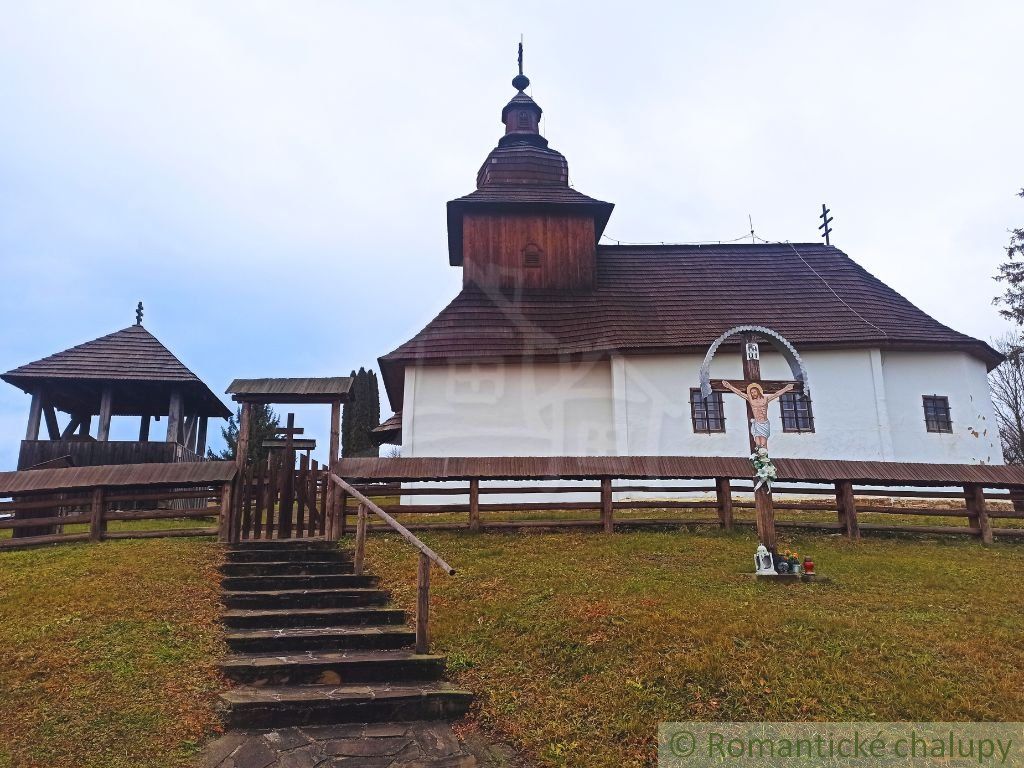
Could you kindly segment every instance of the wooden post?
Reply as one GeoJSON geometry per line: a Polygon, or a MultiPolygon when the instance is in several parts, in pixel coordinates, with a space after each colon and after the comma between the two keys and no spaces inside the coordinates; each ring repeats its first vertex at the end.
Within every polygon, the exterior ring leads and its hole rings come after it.
{"type": "Polygon", "coordinates": [[[844,533],[851,541],[858,541],[860,536],[856,505],[851,481],[837,481],[835,485],[838,515],[839,522],[844,526],[844,533]]]}
{"type": "Polygon", "coordinates": [[[731,531],[733,527],[733,506],[731,490],[731,483],[729,478],[715,478],[717,501],[717,510],[721,528],[727,531],[731,531]]]}
{"type": "Polygon", "coordinates": [[[41,390],[35,390],[32,395],[25,439],[31,441],[38,440],[39,436],[42,415],[43,403],[43,395],[41,390]]]}
{"type": "Polygon", "coordinates": [[[87,437],[90,435],[92,418],[92,414],[82,414],[79,429],[79,436],[87,437]]]}
{"type": "Polygon", "coordinates": [[[250,436],[250,429],[252,409],[252,404],[247,402],[242,405],[241,415],[239,421],[239,431],[236,443],[236,462],[240,472],[247,462],[250,436]]]}
{"type": "Polygon", "coordinates": [[[89,541],[96,542],[102,541],[106,526],[104,516],[106,503],[105,498],[104,489],[100,487],[93,490],[91,505],[91,517],[90,522],[89,541]]]}
{"type": "Polygon", "coordinates": [[[333,503],[335,507],[333,512],[334,522],[334,527],[333,540],[337,541],[347,533],[347,504],[348,494],[343,490],[336,487],[334,489],[333,503]]]}
{"type": "Polygon", "coordinates": [[[139,442],[148,442],[150,437],[151,415],[145,414],[140,417],[139,442]]]}
{"type": "Polygon", "coordinates": [[[220,514],[219,518],[218,541],[225,543],[232,541],[234,537],[235,526],[233,524],[232,483],[229,482],[224,484],[222,488],[220,514]]]}
{"type": "Polygon", "coordinates": [[[987,510],[983,486],[975,484],[966,484],[964,490],[969,522],[973,527],[977,527],[983,544],[990,545],[994,542],[990,519],[987,510]]]}
{"type": "Polygon", "coordinates": [[[765,485],[755,492],[755,504],[756,524],[759,542],[765,546],[773,555],[777,554],[777,540],[773,505],[771,493],[765,485]]]}
{"type": "Polygon", "coordinates": [[[198,417],[195,415],[185,417],[183,432],[184,436],[182,444],[191,451],[195,452],[195,441],[198,417]]]}
{"type": "Polygon", "coordinates": [[[181,433],[183,402],[182,394],[180,390],[173,390],[170,397],[167,423],[166,442],[175,443],[182,443],[182,437],[181,433]]]}
{"type": "Polygon", "coordinates": [[[43,409],[43,413],[48,436],[49,440],[59,440],[61,436],[54,405],[46,403],[43,409]]]}
{"type": "Polygon", "coordinates": [[[365,546],[367,531],[367,509],[364,504],[360,504],[358,510],[358,517],[356,539],[356,547],[354,557],[354,572],[357,576],[363,574],[365,550],[365,546]]]}
{"type": "Polygon", "coordinates": [[[614,528],[612,486],[610,477],[603,477],[600,481],[601,511],[601,515],[602,529],[604,533],[612,533],[614,528]]]}
{"type": "Polygon", "coordinates": [[[417,654],[428,654],[430,648],[429,617],[430,601],[429,596],[431,559],[424,553],[420,551],[418,566],[417,594],[416,629],[416,639],[415,650],[417,654]]]}
{"type": "Polygon", "coordinates": [[[340,400],[336,400],[331,403],[331,417],[328,466],[329,471],[335,471],[335,465],[340,457],[340,436],[341,424],[342,404],[340,400]]]}
{"type": "Polygon", "coordinates": [[[208,416],[199,417],[196,441],[195,453],[201,457],[205,455],[207,446],[208,420],[208,416]]]}
{"type": "Polygon", "coordinates": [[[72,415],[71,419],[60,436],[61,439],[67,439],[71,437],[80,426],[81,417],[77,415],[72,415]]]}
{"type": "Polygon", "coordinates": [[[481,526],[479,500],[479,487],[480,489],[479,479],[474,478],[470,479],[469,500],[469,531],[475,533],[479,533],[481,526]]]}
{"type": "Polygon", "coordinates": [[[102,391],[101,397],[99,417],[99,422],[97,434],[97,440],[101,442],[105,442],[109,440],[110,427],[112,415],[113,394],[111,386],[105,386],[102,391]]]}

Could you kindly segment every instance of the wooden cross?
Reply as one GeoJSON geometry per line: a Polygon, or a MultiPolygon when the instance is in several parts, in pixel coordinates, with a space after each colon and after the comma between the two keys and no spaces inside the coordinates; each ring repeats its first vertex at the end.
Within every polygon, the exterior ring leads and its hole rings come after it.
{"type": "MultiPolygon", "coordinates": [[[[776,380],[766,381],[761,379],[759,347],[756,337],[752,334],[745,334],[742,338],[743,381],[730,383],[732,387],[726,386],[726,381],[712,382],[712,391],[740,393],[746,392],[751,383],[758,385],[769,402],[781,394],[789,391],[802,392],[804,388],[802,382],[796,381],[776,380]]],[[[773,504],[770,490],[767,485],[762,485],[755,493],[756,521],[759,541],[775,556],[777,552],[777,539],[776,535],[773,504]]],[[[748,424],[754,420],[755,416],[750,400],[746,398],[748,424]]],[[[748,434],[751,453],[758,447],[753,431],[749,429],[748,434]]],[[[768,437],[763,437],[765,445],[768,437]]],[[[763,416],[767,417],[766,409],[763,416]]]]}
{"type": "Polygon", "coordinates": [[[290,412],[287,416],[287,427],[279,427],[274,430],[275,434],[280,435],[284,435],[285,439],[285,450],[290,451],[294,451],[294,436],[304,434],[304,428],[295,427],[295,414],[290,412]]]}

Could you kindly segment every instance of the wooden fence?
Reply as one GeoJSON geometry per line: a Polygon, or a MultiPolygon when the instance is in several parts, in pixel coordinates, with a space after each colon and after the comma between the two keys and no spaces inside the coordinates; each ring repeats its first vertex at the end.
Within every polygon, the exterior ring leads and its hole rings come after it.
{"type": "Polygon", "coordinates": [[[248,464],[239,476],[239,489],[235,496],[235,509],[231,525],[232,541],[258,539],[293,538],[325,536],[328,516],[328,505],[332,496],[327,468],[303,455],[299,458],[297,470],[286,451],[278,451],[271,454],[267,460],[254,464],[248,464]]]}
{"type": "MultiPolygon", "coordinates": [[[[743,512],[755,510],[752,484],[727,477],[660,485],[597,476],[588,482],[557,485],[481,485],[482,478],[471,478],[463,482],[427,483],[432,478],[421,478],[414,488],[408,484],[352,482],[362,494],[391,501],[380,505],[383,511],[401,517],[409,530],[498,530],[540,528],[599,528],[608,533],[616,529],[707,524],[729,530],[739,526],[755,526],[754,518],[742,519],[743,512]],[[463,498],[447,503],[398,503],[399,497],[456,496],[463,498]],[[536,494],[586,496],[588,501],[532,501],[536,494]],[[492,503],[486,499],[496,496],[505,497],[492,503]]],[[[954,534],[974,536],[989,544],[995,537],[1024,538],[1024,527],[1008,527],[1004,521],[1024,520],[1024,511],[1014,505],[1010,489],[986,489],[970,482],[959,488],[856,487],[851,481],[840,481],[828,486],[801,486],[777,484],[773,490],[776,526],[835,532],[856,540],[864,533],[954,534]]],[[[355,509],[345,502],[341,506],[342,526],[355,509]]],[[[524,484],[536,478],[520,478],[524,484]]]]}

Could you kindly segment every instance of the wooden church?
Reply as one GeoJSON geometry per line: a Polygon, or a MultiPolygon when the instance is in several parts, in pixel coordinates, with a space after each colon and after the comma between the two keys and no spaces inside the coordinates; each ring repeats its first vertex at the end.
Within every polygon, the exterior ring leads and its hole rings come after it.
{"type": "MultiPolygon", "coordinates": [[[[811,397],[792,392],[771,405],[773,456],[956,463],[1003,463],[986,374],[1002,359],[989,345],[944,326],[872,275],[836,247],[820,244],[604,245],[599,241],[614,207],[570,187],[567,161],[538,131],[542,109],[526,92],[530,81],[521,73],[512,81],[516,92],[500,113],[505,132],[478,171],[475,190],[447,204],[449,265],[463,271],[463,290],[418,334],[378,360],[394,415],[377,429],[380,440],[400,444],[402,456],[472,456],[645,455],[743,456],[749,452],[746,406],[738,397],[701,397],[697,374],[708,346],[727,329],[746,324],[768,326],[797,346],[813,384],[811,397]]],[[[766,353],[760,363],[765,378],[789,378],[782,356],[766,353]]],[[[714,359],[713,378],[740,377],[737,354],[714,359]]]]}

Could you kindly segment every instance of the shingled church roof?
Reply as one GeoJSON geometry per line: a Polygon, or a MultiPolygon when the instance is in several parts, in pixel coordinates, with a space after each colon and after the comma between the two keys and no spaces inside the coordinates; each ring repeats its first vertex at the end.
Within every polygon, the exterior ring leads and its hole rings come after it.
{"type": "Polygon", "coordinates": [[[115,399],[115,413],[137,415],[162,412],[148,409],[155,403],[165,401],[174,385],[181,388],[192,411],[203,415],[225,418],[231,413],[215,394],[189,369],[140,323],[19,367],[0,375],[1,379],[29,393],[45,382],[52,401],[59,409],[71,412],[74,408],[99,398],[100,384],[117,384],[120,396],[115,399]]]}
{"type": "Polygon", "coordinates": [[[597,283],[593,292],[575,293],[544,291],[509,294],[467,286],[419,334],[379,360],[392,406],[401,409],[404,365],[531,358],[535,360],[628,353],[703,352],[718,335],[737,325],[754,323],[770,326],[802,349],[872,347],[890,350],[963,350],[983,360],[990,369],[1003,359],[990,345],[946,327],[861,267],[838,248],[818,244],[599,246],[597,257],[597,283]]]}

